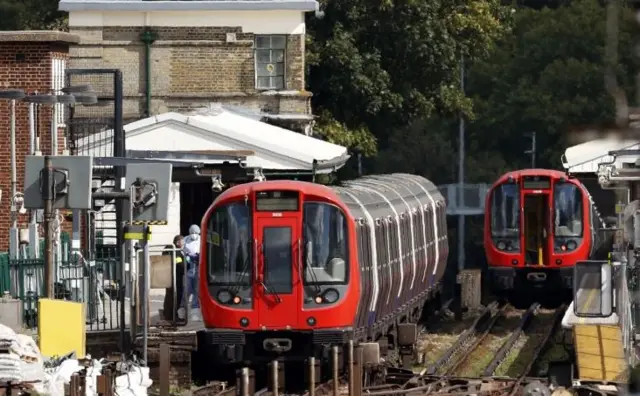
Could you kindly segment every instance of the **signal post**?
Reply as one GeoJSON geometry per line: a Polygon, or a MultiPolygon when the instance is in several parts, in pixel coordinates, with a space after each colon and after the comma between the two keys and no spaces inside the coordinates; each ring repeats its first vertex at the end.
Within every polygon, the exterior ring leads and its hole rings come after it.
{"type": "MultiPolygon", "coordinates": [[[[53,237],[54,233],[54,210],[59,209],[92,209],[93,199],[117,200],[129,200],[128,218],[121,226],[125,237],[120,256],[120,327],[121,349],[123,353],[128,352],[130,348],[126,343],[125,330],[127,320],[125,310],[125,297],[127,289],[132,291],[130,301],[131,313],[129,320],[131,341],[138,336],[137,326],[139,322],[143,326],[144,360],[146,361],[146,351],[150,313],[148,299],[151,282],[150,278],[149,241],[151,237],[150,225],[166,225],[168,221],[169,193],[173,166],[171,162],[121,158],[112,158],[122,165],[126,165],[126,176],[123,191],[101,192],[91,193],[94,158],[90,156],[26,156],[24,207],[30,209],[44,209],[45,247],[45,297],[51,299],[55,298],[54,292],[55,254],[53,237]],[[141,240],[143,248],[142,263],[139,269],[134,247],[135,240],[141,240]],[[142,276],[139,280],[139,271],[142,276]]],[[[172,280],[175,285],[175,273],[172,280]]]]}

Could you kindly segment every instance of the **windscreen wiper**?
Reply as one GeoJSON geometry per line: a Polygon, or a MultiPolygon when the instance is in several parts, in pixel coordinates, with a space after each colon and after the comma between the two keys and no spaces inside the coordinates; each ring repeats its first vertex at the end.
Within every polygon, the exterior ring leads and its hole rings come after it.
{"type": "MultiPolygon", "coordinates": [[[[244,277],[246,274],[248,269],[249,269],[251,254],[247,254],[247,256],[243,265],[243,268],[240,274],[236,279],[236,281],[233,289],[232,290],[233,294],[235,295],[239,292],[240,288],[242,285],[241,281],[244,277]]],[[[254,241],[249,241],[247,243],[248,249],[252,249],[252,242],[254,241]]]]}
{"type": "MultiPolygon", "coordinates": [[[[305,255],[305,266],[304,270],[306,274],[307,271],[310,273],[311,280],[311,284],[310,284],[314,289],[315,294],[318,295],[322,290],[318,283],[319,283],[317,276],[313,268],[310,264],[312,264],[309,260],[306,254],[305,255]]],[[[306,278],[305,274],[303,276],[306,278]]]]}
{"type": "MultiPolygon", "coordinates": [[[[275,289],[271,290],[271,287],[268,287],[267,283],[271,284],[269,282],[265,283],[263,280],[259,280],[259,283],[264,287],[265,291],[271,294],[276,298],[276,302],[279,303],[282,301],[279,294],[275,289]]],[[[265,267],[268,265],[266,257],[263,255],[265,266],[265,267]]]]}

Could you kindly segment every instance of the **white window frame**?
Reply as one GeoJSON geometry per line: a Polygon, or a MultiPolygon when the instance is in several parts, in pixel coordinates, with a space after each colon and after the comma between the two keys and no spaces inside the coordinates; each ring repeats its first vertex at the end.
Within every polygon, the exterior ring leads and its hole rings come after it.
{"type": "MultiPolygon", "coordinates": [[[[52,60],[52,80],[51,85],[52,89],[57,96],[63,93],[59,92],[64,88],[65,84],[65,79],[66,59],[57,58],[53,57],[52,60]]],[[[65,104],[59,103],[55,105],[56,107],[57,123],[58,127],[65,127],[65,104]]]]}
{"type": "Polygon", "coordinates": [[[286,90],[286,63],[287,59],[286,55],[287,45],[287,35],[276,34],[274,35],[256,35],[254,43],[254,76],[255,80],[254,83],[256,90],[266,91],[275,90],[286,90]],[[270,81],[269,87],[258,85],[259,77],[267,77],[269,76],[259,76],[259,65],[272,64],[277,70],[277,65],[282,64],[282,74],[269,77],[270,81]],[[282,51],[283,53],[281,62],[273,62],[267,63],[263,62],[259,62],[258,55],[258,51],[269,51],[271,61],[274,57],[274,51],[282,51]],[[284,43],[283,47],[274,47],[273,42],[273,38],[282,38],[284,43]],[[258,44],[259,39],[268,39],[269,44],[265,47],[259,47],[258,44]],[[278,78],[282,78],[282,87],[278,87],[273,81],[278,78]]]}

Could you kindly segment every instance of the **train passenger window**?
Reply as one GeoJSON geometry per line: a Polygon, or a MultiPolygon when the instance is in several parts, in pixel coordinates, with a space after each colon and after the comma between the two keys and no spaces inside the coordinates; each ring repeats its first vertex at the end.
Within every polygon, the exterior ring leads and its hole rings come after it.
{"type": "Polygon", "coordinates": [[[293,286],[292,271],[293,262],[292,251],[292,229],[289,227],[263,227],[263,234],[264,280],[267,293],[280,293],[285,294],[292,293],[293,286]]]}
{"type": "Polygon", "coordinates": [[[251,203],[232,203],[218,207],[213,212],[208,220],[206,233],[207,251],[208,280],[210,284],[220,285],[235,284],[249,285],[252,277],[252,249],[251,222],[251,203]]]}
{"type": "Polygon", "coordinates": [[[517,184],[511,183],[504,183],[493,190],[491,197],[491,236],[507,238],[519,236],[520,220],[519,188],[517,184]]]}
{"type": "Polygon", "coordinates": [[[348,232],[347,218],[339,208],[331,204],[315,202],[305,202],[303,216],[303,245],[304,280],[305,284],[343,284],[348,282],[348,265],[349,261],[347,236],[348,232]]]}
{"type": "Polygon", "coordinates": [[[583,213],[582,196],[582,192],[578,186],[574,184],[565,182],[556,182],[554,185],[554,223],[555,229],[553,234],[557,237],[581,237],[583,233],[583,224],[582,217],[583,213]]]}

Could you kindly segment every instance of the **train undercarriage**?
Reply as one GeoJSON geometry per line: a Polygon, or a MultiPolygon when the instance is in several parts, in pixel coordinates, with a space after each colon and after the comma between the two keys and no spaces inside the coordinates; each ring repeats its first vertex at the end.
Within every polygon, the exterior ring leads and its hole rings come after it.
{"type": "Polygon", "coordinates": [[[251,368],[259,383],[266,374],[266,368],[276,360],[279,364],[280,377],[297,377],[309,371],[298,372],[300,367],[307,367],[312,358],[315,362],[318,380],[325,378],[333,372],[336,365],[339,372],[344,374],[347,366],[349,346],[362,346],[365,352],[365,361],[378,362],[382,359],[409,368],[413,363],[418,333],[418,324],[423,317],[427,319],[442,308],[441,285],[416,297],[415,302],[381,322],[367,329],[321,329],[310,331],[293,331],[289,330],[267,331],[246,331],[231,329],[208,329],[197,332],[197,349],[194,353],[192,363],[194,380],[199,384],[214,380],[234,383],[241,368],[251,368]]]}

